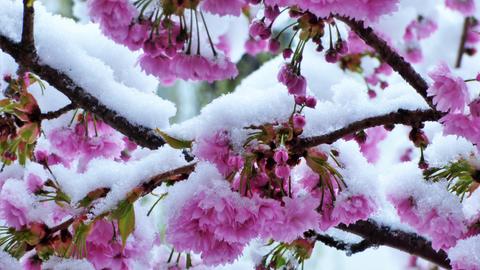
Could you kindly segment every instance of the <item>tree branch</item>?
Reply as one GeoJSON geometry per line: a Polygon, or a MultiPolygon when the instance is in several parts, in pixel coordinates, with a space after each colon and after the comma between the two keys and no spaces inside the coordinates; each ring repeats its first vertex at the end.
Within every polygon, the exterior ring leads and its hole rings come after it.
{"type": "Polygon", "coordinates": [[[468,31],[470,23],[470,18],[468,17],[467,16],[464,20],[463,28],[462,32],[459,46],[457,54],[456,62],[455,67],[460,69],[462,61],[464,53],[465,53],[465,46],[467,38],[468,31]]]}
{"type": "Polygon", "coordinates": [[[5,52],[13,57],[20,66],[27,66],[33,72],[65,95],[75,104],[79,107],[93,113],[101,118],[108,124],[120,132],[139,145],[145,147],[152,149],[156,149],[164,145],[165,141],[159,136],[158,136],[154,130],[144,126],[132,123],[127,119],[100,102],[96,97],[90,94],[84,89],[76,84],[69,76],[47,65],[41,64],[35,52],[30,53],[20,44],[16,43],[5,37],[0,35],[0,48],[5,52]]]}
{"type": "Polygon", "coordinates": [[[321,242],[327,246],[332,247],[338,250],[345,251],[348,256],[365,251],[369,248],[377,246],[369,241],[370,240],[365,239],[357,243],[348,243],[341,240],[336,239],[328,235],[320,234],[313,231],[309,231],[305,233],[305,237],[316,240],[321,242]]]}
{"type": "MultiPolygon", "coordinates": [[[[141,197],[145,196],[151,193],[154,189],[158,187],[167,180],[169,180],[172,178],[178,178],[178,180],[182,180],[186,179],[189,174],[195,169],[196,163],[191,164],[177,168],[167,172],[159,174],[150,178],[150,179],[136,188],[142,189],[141,197]]],[[[43,238],[47,239],[57,232],[61,230],[66,229],[76,220],[76,216],[71,218],[56,226],[49,229],[47,235],[43,238]]],[[[101,198],[106,196],[110,192],[110,188],[103,188],[97,198],[101,198]]]]}
{"type": "Polygon", "coordinates": [[[426,121],[437,121],[444,115],[438,111],[430,110],[421,111],[421,110],[412,111],[400,109],[396,112],[394,112],[384,115],[367,118],[353,123],[345,127],[324,135],[306,138],[303,138],[296,142],[294,147],[300,151],[304,149],[322,144],[330,144],[347,135],[364,129],[382,125],[397,124],[402,124],[416,126],[426,121]]]}
{"type": "Polygon", "coordinates": [[[413,233],[409,233],[399,230],[392,230],[391,227],[379,225],[375,221],[369,220],[367,221],[359,221],[354,224],[348,225],[341,224],[337,227],[342,230],[348,232],[358,235],[369,241],[371,243],[377,245],[382,245],[394,248],[422,258],[446,269],[451,269],[450,263],[447,254],[442,250],[436,251],[432,248],[431,243],[424,238],[413,233]]]}
{"type": "Polygon", "coordinates": [[[364,22],[355,20],[351,18],[337,15],[335,17],[346,24],[361,38],[379,54],[383,60],[387,63],[396,71],[422,96],[431,108],[435,108],[432,101],[431,97],[428,97],[427,93],[428,85],[426,81],[420,76],[408,62],[386,43],[387,42],[378,36],[371,27],[365,27],[364,22]]]}
{"type": "Polygon", "coordinates": [[[50,120],[55,119],[59,117],[65,113],[69,111],[77,108],[77,106],[75,104],[71,103],[55,111],[52,111],[45,113],[40,114],[40,120],[50,120]]]}
{"type": "Polygon", "coordinates": [[[21,45],[25,50],[31,52],[32,54],[35,50],[34,39],[34,12],[33,1],[31,0],[23,0],[23,23],[22,30],[21,45]]]}

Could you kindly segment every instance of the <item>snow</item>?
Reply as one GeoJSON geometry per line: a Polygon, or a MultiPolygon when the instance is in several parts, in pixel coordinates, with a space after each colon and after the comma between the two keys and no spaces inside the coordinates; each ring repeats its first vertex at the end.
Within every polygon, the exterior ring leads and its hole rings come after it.
{"type": "Polygon", "coordinates": [[[22,268],[21,264],[14,258],[9,254],[5,252],[2,250],[0,250],[0,269],[5,270],[17,270],[22,268]]]}
{"type": "Polygon", "coordinates": [[[92,264],[85,259],[68,259],[57,257],[52,257],[52,258],[45,262],[42,266],[43,269],[60,270],[68,270],[72,269],[81,270],[93,270],[95,269],[92,264]]]}
{"type": "Polygon", "coordinates": [[[472,237],[458,241],[456,246],[452,248],[448,251],[448,256],[451,261],[454,262],[458,261],[461,262],[463,261],[466,266],[468,262],[469,264],[478,266],[480,263],[480,236],[476,236],[472,237]]]}
{"type": "Polygon", "coordinates": [[[60,165],[52,166],[52,170],[63,191],[71,198],[73,202],[77,202],[85,197],[91,191],[101,188],[109,188],[111,189],[107,196],[96,203],[92,213],[96,214],[100,214],[113,208],[135,187],[147,181],[154,176],[185,165],[187,164],[181,151],[166,146],[159,150],[153,151],[148,155],[138,160],[131,161],[127,163],[118,162],[111,160],[107,160],[99,159],[91,161],[86,172],[81,174],[64,167],[60,165]]]}

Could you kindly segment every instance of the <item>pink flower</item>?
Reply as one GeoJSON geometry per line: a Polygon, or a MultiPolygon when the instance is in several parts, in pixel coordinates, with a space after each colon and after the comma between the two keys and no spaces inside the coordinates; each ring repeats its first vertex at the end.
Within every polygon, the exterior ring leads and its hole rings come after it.
{"type": "Polygon", "coordinates": [[[352,31],[350,31],[349,30],[347,43],[348,47],[348,51],[352,54],[357,54],[372,51],[373,49],[367,45],[366,44],[361,38],[352,31]]]}
{"type": "Polygon", "coordinates": [[[444,133],[450,135],[456,135],[461,136],[469,140],[473,143],[480,143],[480,118],[470,117],[466,116],[462,114],[455,114],[449,113],[440,119],[440,121],[444,127],[444,133]]]}
{"type": "Polygon", "coordinates": [[[289,0],[267,0],[264,2],[268,5],[274,5],[276,4],[280,6],[291,5],[296,5],[305,10],[308,10],[316,15],[320,17],[328,17],[332,14],[338,14],[348,16],[358,20],[364,20],[375,21],[382,15],[390,13],[397,9],[398,0],[327,0],[329,1],[321,0],[305,0],[301,1],[289,0]]]}
{"type": "Polygon", "coordinates": [[[316,209],[318,205],[318,200],[315,198],[309,195],[295,198],[283,197],[284,206],[283,209],[283,218],[279,220],[273,221],[274,225],[280,221],[281,226],[272,225],[269,229],[272,237],[275,240],[289,243],[303,235],[304,232],[311,229],[315,229],[318,227],[319,215],[316,209]]]}
{"type": "Polygon", "coordinates": [[[422,17],[420,18],[412,21],[407,27],[404,34],[404,40],[409,42],[414,41],[418,41],[429,37],[432,33],[436,31],[438,27],[436,23],[432,20],[428,18],[422,17]]]}
{"type": "Polygon", "coordinates": [[[474,117],[480,117],[480,98],[477,98],[469,104],[470,114],[474,117]]]}
{"type": "Polygon", "coordinates": [[[230,149],[230,140],[226,131],[218,131],[211,137],[201,138],[195,146],[193,152],[198,158],[209,161],[215,165],[219,171],[223,176],[227,176],[235,170],[240,168],[242,166],[241,162],[243,162],[237,158],[230,149]]]}
{"type": "Polygon", "coordinates": [[[148,24],[144,23],[135,23],[129,27],[129,30],[128,35],[124,41],[124,44],[131,50],[137,50],[143,47],[144,43],[147,39],[149,35],[150,27],[148,24]]]}
{"type": "Polygon", "coordinates": [[[254,56],[262,52],[266,51],[267,45],[267,41],[265,40],[256,40],[252,38],[251,38],[247,40],[245,44],[245,49],[248,54],[254,56]]]}
{"type": "Polygon", "coordinates": [[[28,190],[32,193],[34,193],[42,188],[44,181],[38,176],[34,174],[29,174],[27,177],[27,186],[28,190]]]}
{"type": "Polygon", "coordinates": [[[446,6],[454,10],[456,10],[462,13],[463,15],[468,16],[474,15],[475,9],[476,9],[474,0],[446,0],[445,2],[446,6]]]}
{"type": "Polygon", "coordinates": [[[438,109],[445,112],[451,111],[451,112],[459,110],[463,111],[464,107],[468,100],[468,93],[467,86],[463,79],[452,74],[446,63],[442,62],[434,70],[429,73],[429,75],[435,82],[428,88],[427,92],[429,96],[433,96],[433,101],[437,108],[438,109]]]}
{"type": "Polygon", "coordinates": [[[268,27],[266,25],[264,21],[260,21],[256,20],[258,21],[253,21],[249,29],[249,33],[252,38],[260,38],[261,40],[265,40],[269,38],[271,34],[271,29],[268,27]]]}
{"type": "Polygon", "coordinates": [[[452,216],[447,213],[438,214],[430,221],[431,227],[429,233],[432,239],[432,247],[437,250],[442,249],[447,249],[452,247],[456,245],[457,240],[461,239],[466,231],[466,227],[463,223],[463,220],[461,220],[452,216]]]}
{"type": "Polygon", "coordinates": [[[291,67],[288,65],[284,65],[280,70],[278,75],[277,77],[279,82],[283,84],[287,87],[288,91],[291,95],[304,96],[306,95],[306,81],[304,77],[293,72],[291,67]]]}
{"type": "Polygon", "coordinates": [[[92,263],[96,269],[110,269],[127,270],[132,269],[133,262],[138,263],[144,263],[148,261],[148,252],[144,251],[151,249],[153,244],[153,239],[147,239],[144,237],[140,237],[136,230],[128,239],[134,241],[127,241],[125,248],[122,247],[122,243],[118,233],[118,228],[115,228],[116,232],[115,232],[111,222],[104,220],[99,220],[95,222],[90,233],[87,238],[86,245],[88,261],[92,263]]]}
{"type": "Polygon", "coordinates": [[[202,260],[208,265],[215,265],[233,262],[241,253],[245,245],[258,234],[256,223],[258,213],[258,209],[255,205],[254,201],[247,198],[241,197],[238,193],[230,191],[229,186],[221,186],[214,189],[208,188],[198,191],[194,196],[190,198],[176,215],[169,221],[166,234],[167,241],[173,245],[177,251],[192,251],[196,253],[201,253],[202,260]]]}
{"type": "Polygon", "coordinates": [[[281,147],[277,149],[274,154],[274,160],[279,164],[285,164],[289,158],[287,149],[285,147],[281,147]]]}
{"type": "Polygon", "coordinates": [[[386,138],[388,133],[386,131],[383,127],[374,127],[376,128],[371,128],[366,131],[367,135],[366,140],[364,143],[360,144],[360,148],[362,153],[367,159],[370,163],[375,163],[378,159],[380,154],[379,151],[378,147],[378,143],[382,141],[386,138]]]}
{"type": "Polygon", "coordinates": [[[200,55],[194,55],[178,54],[171,60],[170,69],[171,74],[181,79],[185,80],[204,81],[213,82],[219,80],[235,78],[238,74],[238,71],[235,65],[228,58],[220,56],[214,57],[213,59],[209,59],[200,55]]]}
{"type": "Polygon", "coordinates": [[[201,8],[206,11],[211,13],[214,14],[221,15],[219,16],[230,15],[238,16],[241,14],[242,8],[242,7],[247,4],[245,0],[204,0],[202,3],[201,8]]]}
{"type": "Polygon", "coordinates": [[[28,212],[31,206],[30,203],[31,202],[28,198],[28,195],[25,191],[26,187],[23,186],[23,182],[18,180],[10,179],[4,185],[0,194],[0,217],[10,226],[19,229],[30,221],[28,216],[28,212]]]}
{"type": "Polygon", "coordinates": [[[345,196],[339,196],[339,200],[335,201],[335,206],[332,213],[332,218],[338,223],[342,223],[347,225],[352,224],[359,220],[365,220],[375,211],[376,207],[374,203],[370,198],[360,194],[361,195],[345,196]]]}
{"type": "Polygon", "coordinates": [[[123,43],[129,34],[129,26],[131,22],[136,15],[136,11],[133,5],[132,5],[126,0],[89,0],[88,5],[90,15],[94,21],[99,23],[103,33],[117,42],[123,43]]]}
{"type": "Polygon", "coordinates": [[[417,44],[413,43],[411,44],[407,44],[407,47],[405,51],[405,58],[409,61],[413,63],[420,63],[423,59],[423,53],[420,46],[417,44]]]}
{"type": "Polygon", "coordinates": [[[306,125],[306,121],[304,116],[303,115],[295,114],[293,117],[293,126],[295,130],[303,130],[304,126],[306,125]]]}

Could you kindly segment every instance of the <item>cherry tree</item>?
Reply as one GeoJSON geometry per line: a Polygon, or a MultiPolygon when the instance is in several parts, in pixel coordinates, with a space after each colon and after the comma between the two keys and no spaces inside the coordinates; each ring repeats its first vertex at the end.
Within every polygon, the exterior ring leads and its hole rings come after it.
{"type": "Polygon", "coordinates": [[[476,50],[480,37],[476,0],[417,1],[401,0],[74,0],[77,21],[50,13],[41,3],[33,0],[0,0],[0,69],[1,75],[0,158],[3,164],[0,176],[0,269],[310,269],[315,247],[323,245],[353,254],[383,245],[410,254],[409,268],[420,269],[427,264],[447,269],[480,270],[480,168],[479,161],[480,127],[480,80],[476,50]],[[200,114],[181,123],[170,124],[177,111],[174,104],[156,94],[157,85],[172,85],[179,81],[211,83],[242,78],[240,84],[202,108],[200,114]],[[272,58],[246,77],[236,65],[245,54],[254,57],[265,52],[272,58]]]}

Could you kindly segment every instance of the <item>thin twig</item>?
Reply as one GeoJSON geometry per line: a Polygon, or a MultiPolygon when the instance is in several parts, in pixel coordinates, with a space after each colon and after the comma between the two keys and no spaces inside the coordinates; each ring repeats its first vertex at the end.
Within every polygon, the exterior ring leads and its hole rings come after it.
{"type": "Polygon", "coordinates": [[[52,111],[45,113],[40,114],[40,120],[50,120],[55,119],[68,112],[68,111],[76,109],[78,107],[73,103],[71,103],[55,111],[52,111]]]}
{"type": "Polygon", "coordinates": [[[305,138],[302,138],[293,146],[301,152],[307,148],[316,146],[322,144],[330,144],[347,135],[360,131],[364,129],[383,125],[402,124],[416,126],[426,121],[438,121],[443,115],[443,114],[433,110],[423,110],[412,111],[400,109],[399,111],[387,114],[368,118],[352,123],[347,126],[324,135],[305,138]]]}
{"type": "Polygon", "coordinates": [[[460,69],[463,57],[463,56],[465,53],[465,46],[467,38],[469,26],[470,24],[470,18],[468,17],[467,16],[464,20],[463,28],[462,32],[459,46],[457,54],[456,62],[455,67],[460,69]]]}
{"type": "Polygon", "coordinates": [[[348,243],[325,234],[320,234],[313,231],[309,231],[305,233],[306,238],[307,237],[321,242],[327,246],[332,247],[338,250],[345,251],[348,256],[358,253],[362,252],[372,247],[377,246],[369,241],[370,240],[364,239],[357,243],[348,243]]]}

